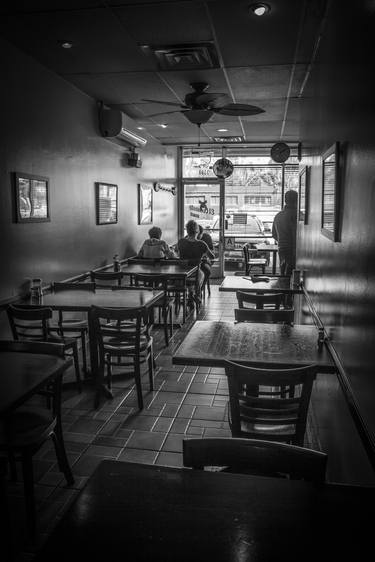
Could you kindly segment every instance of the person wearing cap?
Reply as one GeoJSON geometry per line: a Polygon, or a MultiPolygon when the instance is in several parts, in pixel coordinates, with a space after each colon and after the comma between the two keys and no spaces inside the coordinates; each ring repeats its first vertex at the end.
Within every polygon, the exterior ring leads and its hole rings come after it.
{"type": "Polygon", "coordinates": [[[275,215],[272,228],[272,235],[278,244],[278,249],[281,275],[291,275],[296,263],[296,243],[297,221],[297,205],[298,195],[295,190],[288,190],[285,194],[285,204],[283,210],[275,215]]]}

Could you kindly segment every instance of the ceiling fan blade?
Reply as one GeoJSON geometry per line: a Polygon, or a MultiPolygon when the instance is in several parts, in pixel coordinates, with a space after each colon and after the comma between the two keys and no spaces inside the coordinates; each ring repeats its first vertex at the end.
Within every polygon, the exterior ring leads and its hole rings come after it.
{"type": "Polygon", "coordinates": [[[145,116],[146,117],[148,118],[153,117],[164,115],[175,113],[180,113],[179,109],[174,111],[170,111],[162,112],[145,116]]]}
{"type": "Polygon", "coordinates": [[[141,101],[145,102],[161,104],[164,104],[178,107],[183,108],[188,107],[184,105],[176,102],[172,102],[164,101],[149,99],[142,99],[141,101]]]}
{"type": "Polygon", "coordinates": [[[225,93],[205,93],[198,95],[195,99],[195,103],[198,105],[205,105],[213,108],[215,107],[219,107],[219,104],[223,105],[226,101],[230,101],[230,96],[225,93]]]}
{"type": "Polygon", "coordinates": [[[256,106],[245,104],[231,103],[224,106],[217,108],[211,108],[216,113],[223,115],[239,116],[256,115],[265,112],[264,110],[256,106]]]}

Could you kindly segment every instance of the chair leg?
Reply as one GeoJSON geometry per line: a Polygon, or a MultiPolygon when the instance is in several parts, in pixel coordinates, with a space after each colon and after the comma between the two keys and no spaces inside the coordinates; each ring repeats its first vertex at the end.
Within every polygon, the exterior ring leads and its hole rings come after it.
{"type": "Polygon", "coordinates": [[[22,455],[22,468],[24,484],[24,489],[26,509],[28,524],[29,528],[30,536],[33,542],[34,542],[36,535],[36,511],[34,489],[34,484],[33,469],[32,458],[30,454],[23,452],[22,455]]]}
{"type": "Polygon", "coordinates": [[[154,385],[153,383],[154,377],[155,361],[153,351],[153,347],[152,344],[149,351],[148,360],[148,367],[149,377],[150,391],[154,391],[154,385]]]}
{"type": "Polygon", "coordinates": [[[139,361],[135,359],[134,362],[134,375],[137,394],[138,404],[139,409],[142,410],[143,408],[143,399],[141,381],[140,365],[139,361]]]}
{"type": "Polygon", "coordinates": [[[174,336],[173,335],[173,312],[172,305],[169,309],[169,321],[170,337],[174,336]]]}
{"type": "Polygon", "coordinates": [[[168,329],[168,309],[163,309],[163,320],[164,328],[165,344],[167,348],[169,344],[168,329]]]}
{"type": "Polygon", "coordinates": [[[82,367],[84,375],[86,376],[88,371],[87,362],[87,351],[86,332],[84,328],[82,331],[81,329],[82,352],[82,360],[83,364],[82,367]]]}
{"type": "Polygon", "coordinates": [[[77,342],[76,341],[69,347],[72,349],[74,365],[76,376],[77,383],[79,392],[81,393],[82,391],[82,383],[80,373],[79,361],[78,350],[77,342]]]}
{"type": "Polygon", "coordinates": [[[8,462],[9,462],[11,481],[16,482],[18,478],[17,477],[17,468],[15,456],[13,451],[9,449],[8,454],[8,462]]]}
{"type": "Polygon", "coordinates": [[[51,435],[54,445],[56,453],[59,469],[64,475],[68,485],[74,485],[74,478],[70,467],[65,448],[62,432],[60,424],[57,424],[55,430],[51,435]]]}

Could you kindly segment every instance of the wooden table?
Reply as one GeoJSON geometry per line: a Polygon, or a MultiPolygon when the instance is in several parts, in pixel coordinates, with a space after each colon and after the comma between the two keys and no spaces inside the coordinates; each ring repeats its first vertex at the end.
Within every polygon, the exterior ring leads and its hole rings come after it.
{"type": "Polygon", "coordinates": [[[265,252],[272,253],[272,273],[275,274],[276,272],[276,263],[277,259],[278,245],[276,244],[267,244],[261,243],[263,244],[256,244],[255,246],[257,250],[264,253],[265,252]]]}
{"type": "Polygon", "coordinates": [[[198,266],[194,265],[168,264],[168,259],[164,263],[158,262],[134,263],[130,262],[126,265],[122,266],[121,270],[122,274],[131,276],[135,274],[149,274],[162,275],[171,279],[186,278],[191,276],[196,273],[198,266]]]}
{"type": "Polygon", "coordinates": [[[67,360],[51,355],[5,351],[0,351],[0,416],[9,414],[13,410],[22,404],[51,380],[64,371],[71,365],[72,360],[67,360]]]}
{"type": "Polygon", "coordinates": [[[164,467],[105,460],[99,466],[66,514],[61,519],[44,546],[33,560],[37,562],[65,562],[73,558],[77,560],[128,560],[140,562],[184,562],[203,561],[226,562],[338,562],[360,560],[373,549],[373,508],[375,500],[375,488],[363,488],[358,486],[316,485],[302,481],[164,467]]]}
{"type": "Polygon", "coordinates": [[[172,363],[186,365],[194,365],[216,367],[223,367],[226,360],[243,363],[252,366],[279,368],[290,366],[299,366],[317,363],[320,372],[334,372],[334,364],[325,345],[320,350],[317,345],[318,331],[316,327],[311,325],[297,325],[291,326],[279,324],[255,323],[239,323],[219,321],[196,321],[173,356],[172,363]]]}
{"type": "Polygon", "coordinates": [[[95,408],[99,406],[101,393],[112,399],[112,394],[103,383],[103,378],[104,374],[98,368],[98,353],[93,324],[90,312],[92,306],[112,308],[126,308],[131,307],[144,308],[148,309],[160,299],[164,296],[162,291],[154,291],[146,289],[113,290],[110,289],[106,290],[97,290],[96,292],[84,291],[61,291],[44,295],[41,302],[42,305],[50,307],[54,310],[71,311],[80,311],[87,312],[88,317],[90,359],[92,375],[96,382],[95,408]]]}
{"type": "Polygon", "coordinates": [[[244,291],[249,291],[259,293],[276,293],[301,294],[303,291],[299,288],[290,288],[290,279],[288,276],[282,277],[268,277],[269,281],[268,282],[262,281],[252,281],[251,277],[255,279],[258,277],[256,276],[230,276],[225,277],[219,288],[219,291],[229,292],[244,291]]]}

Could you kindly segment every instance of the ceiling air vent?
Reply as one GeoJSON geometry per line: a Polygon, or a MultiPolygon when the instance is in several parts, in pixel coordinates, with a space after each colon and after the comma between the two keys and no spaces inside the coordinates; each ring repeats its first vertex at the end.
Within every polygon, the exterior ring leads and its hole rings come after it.
{"type": "Polygon", "coordinates": [[[204,42],[202,43],[193,43],[174,45],[154,45],[142,46],[143,52],[152,54],[156,60],[159,70],[179,70],[198,69],[219,68],[219,61],[215,46],[212,42],[204,42]]]}
{"type": "Polygon", "coordinates": [[[244,137],[242,136],[217,136],[211,138],[212,141],[218,143],[232,143],[230,144],[236,143],[240,143],[244,142],[244,137]]]}

